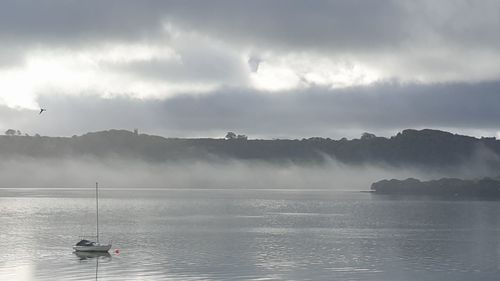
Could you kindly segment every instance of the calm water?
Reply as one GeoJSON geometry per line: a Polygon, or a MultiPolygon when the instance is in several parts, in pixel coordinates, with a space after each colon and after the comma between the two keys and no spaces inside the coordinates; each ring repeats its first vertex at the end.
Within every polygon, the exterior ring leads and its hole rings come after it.
{"type": "Polygon", "coordinates": [[[417,198],[403,200],[363,193],[320,190],[167,190],[130,191],[102,189],[101,194],[101,228],[105,239],[113,239],[113,247],[109,256],[91,257],[74,255],[71,248],[81,234],[94,232],[94,201],[92,190],[15,190],[1,189],[0,196],[0,280],[95,280],[97,272],[97,280],[399,280],[498,280],[500,273],[500,201],[448,201],[417,198]]]}

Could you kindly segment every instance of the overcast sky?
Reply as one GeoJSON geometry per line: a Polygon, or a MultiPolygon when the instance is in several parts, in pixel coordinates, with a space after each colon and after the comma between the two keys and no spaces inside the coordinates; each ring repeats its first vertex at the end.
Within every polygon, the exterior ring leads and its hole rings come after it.
{"type": "Polygon", "coordinates": [[[96,0],[74,1],[5,0],[0,3],[0,131],[12,128],[31,134],[68,136],[98,130],[139,128],[141,132],[173,137],[223,137],[228,130],[246,134],[251,138],[357,137],[365,131],[387,136],[406,128],[433,128],[480,136],[500,136],[500,2],[495,0],[369,1],[289,1],[168,1],[96,0]],[[37,115],[40,107],[48,109],[41,115],[37,115]]]}

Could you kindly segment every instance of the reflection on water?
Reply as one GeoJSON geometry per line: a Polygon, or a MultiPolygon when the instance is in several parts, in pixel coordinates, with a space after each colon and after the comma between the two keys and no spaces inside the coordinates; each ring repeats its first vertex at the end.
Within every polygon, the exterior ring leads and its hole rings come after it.
{"type": "Polygon", "coordinates": [[[5,250],[0,253],[0,280],[148,280],[399,280],[497,280],[500,272],[500,201],[448,201],[413,198],[403,200],[363,193],[316,190],[164,190],[135,191],[101,190],[100,218],[104,239],[114,239],[113,254],[73,253],[72,246],[76,237],[94,232],[94,198],[84,196],[89,191],[47,190],[0,190],[0,240],[5,250]]]}
{"type": "Polygon", "coordinates": [[[75,251],[74,253],[81,261],[90,260],[95,260],[95,280],[98,281],[99,264],[99,260],[102,259],[109,261],[111,260],[111,255],[107,252],[79,252],[75,251]]]}

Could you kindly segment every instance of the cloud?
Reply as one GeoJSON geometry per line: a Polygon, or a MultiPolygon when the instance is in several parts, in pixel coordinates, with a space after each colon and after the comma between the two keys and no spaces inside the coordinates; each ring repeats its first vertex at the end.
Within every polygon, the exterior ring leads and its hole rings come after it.
{"type": "Polygon", "coordinates": [[[114,43],[101,43],[93,47],[85,46],[69,50],[62,48],[39,48],[26,53],[22,65],[0,69],[0,102],[11,107],[37,108],[36,99],[40,95],[52,92],[67,95],[81,95],[90,92],[106,97],[113,96],[129,96],[139,98],[162,98],[181,93],[197,94],[209,91],[222,85],[245,85],[249,83],[246,76],[249,71],[241,55],[214,41],[186,35],[178,37],[175,41],[150,44],[136,43],[124,44],[114,43]],[[194,41],[199,44],[194,49],[189,43],[194,41]]]}
{"type": "Polygon", "coordinates": [[[466,133],[496,135],[499,118],[494,107],[500,74],[500,38],[496,27],[500,24],[498,1],[488,0],[478,3],[465,0],[441,1],[354,1],[350,0],[305,2],[301,1],[130,1],[60,1],[6,0],[0,4],[0,100],[2,118],[0,125],[6,129],[11,127],[31,133],[69,135],[112,128],[139,128],[148,132],[172,136],[221,136],[231,130],[257,137],[357,136],[364,130],[387,136],[407,127],[432,127],[466,133]],[[48,115],[40,118],[31,114],[40,107],[48,107],[48,115]]]}
{"type": "Polygon", "coordinates": [[[264,48],[303,49],[321,49],[334,47],[338,50],[347,50],[353,47],[364,50],[389,43],[396,43],[404,37],[405,19],[406,15],[396,2],[390,1],[379,2],[353,1],[316,1],[312,3],[299,1],[255,1],[251,2],[241,1],[218,1],[206,2],[202,1],[186,2],[181,1],[172,6],[167,16],[172,22],[186,28],[198,30],[211,34],[215,37],[236,41],[246,45],[258,46],[263,44],[264,48]],[[394,22],[404,23],[401,25],[393,25],[394,22]]]}
{"type": "Polygon", "coordinates": [[[143,98],[163,98],[174,95],[195,94],[231,87],[276,91],[321,87],[352,87],[395,80],[410,83],[474,82],[493,81],[500,77],[500,42],[496,29],[500,20],[496,12],[500,6],[497,1],[470,2],[465,0],[451,1],[354,1],[350,0],[305,2],[299,1],[130,1],[59,1],[7,0],[0,3],[0,38],[5,44],[0,50],[0,98],[10,107],[37,108],[36,98],[50,91],[74,95],[97,93],[102,96],[126,95],[143,98]],[[247,64],[253,58],[259,58],[258,68],[247,64]]]}
{"type": "Polygon", "coordinates": [[[107,71],[131,74],[136,75],[140,79],[161,81],[171,83],[175,83],[180,81],[186,83],[205,83],[221,85],[247,85],[247,75],[249,71],[245,63],[243,54],[239,53],[223,43],[218,41],[200,37],[198,34],[178,34],[174,40],[158,45],[158,50],[148,58],[125,62],[121,61],[111,62],[105,62],[102,66],[107,71]],[[166,51],[171,53],[169,56],[165,56],[166,51]],[[194,47],[193,42],[197,42],[194,47]]]}
{"type": "Polygon", "coordinates": [[[318,1],[305,3],[300,1],[253,1],[249,3],[237,1],[185,2],[172,7],[167,19],[182,29],[193,30],[234,44],[241,47],[251,48],[255,54],[270,52],[275,56],[283,58],[289,56],[305,56],[311,59],[310,64],[313,68],[317,63],[316,56],[324,60],[343,61],[354,65],[377,70],[379,80],[394,79],[412,82],[418,81],[427,83],[494,80],[500,76],[500,69],[494,62],[499,59],[500,40],[495,27],[499,24],[500,18],[496,12],[500,7],[498,1],[483,1],[480,3],[465,1],[318,1]]]}
{"type": "Polygon", "coordinates": [[[0,38],[9,41],[17,41],[24,44],[57,45],[71,46],[75,44],[83,44],[106,40],[121,40],[134,41],[156,36],[162,30],[161,21],[162,9],[156,9],[156,1],[142,2],[113,0],[104,2],[95,0],[85,1],[67,1],[51,0],[43,2],[28,0],[7,0],[1,2],[0,17],[0,38]]]}
{"type": "Polygon", "coordinates": [[[387,83],[351,88],[332,89],[321,87],[311,88],[272,95],[262,92],[233,89],[227,89],[197,98],[187,97],[177,97],[167,101],[163,105],[166,118],[176,127],[200,132],[209,129],[222,130],[227,129],[241,131],[250,135],[260,135],[273,137],[288,136],[326,136],[341,137],[347,132],[350,137],[354,131],[357,136],[363,131],[371,131],[387,135],[387,131],[393,133],[399,130],[409,128],[483,129],[495,135],[500,118],[500,114],[495,108],[500,98],[497,93],[500,82],[491,82],[476,84],[409,84],[387,83]]]}
{"type": "Polygon", "coordinates": [[[500,81],[471,84],[465,83],[439,84],[413,84],[385,83],[366,86],[333,89],[322,87],[316,87],[271,94],[265,91],[251,90],[244,88],[226,88],[199,95],[181,95],[163,99],[141,99],[124,96],[103,98],[98,95],[44,95],[37,101],[48,110],[40,117],[36,111],[11,109],[0,106],[1,127],[19,129],[30,134],[38,133],[44,135],[71,135],[113,128],[138,129],[142,132],[173,137],[223,137],[228,130],[245,134],[252,138],[302,137],[319,136],[336,138],[347,137],[358,137],[365,131],[388,137],[405,128],[434,128],[475,135],[496,136],[500,115],[496,107],[500,102],[500,97],[497,90],[500,86],[500,81]]]}

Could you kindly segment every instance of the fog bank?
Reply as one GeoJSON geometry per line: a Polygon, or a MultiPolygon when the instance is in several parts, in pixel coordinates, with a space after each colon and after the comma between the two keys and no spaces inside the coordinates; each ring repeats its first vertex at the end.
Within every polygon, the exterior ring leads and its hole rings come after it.
{"type": "Polygon", "coordinates": [[[187,161],[176,163],[166,163],[156,164],[127,159],[110,158],[106,159],[86,158],[43,159],[25,158],[16,158],[0,162],[0,188],[21,188],[26,187],[33,188],[56,187],[92,187],[97,180],[103,187],[116,188],[301,188],[308,189],[321,188],[343,190],[368,190],[372,182],[387,178],[395,178],[404,179],[410,177],[416,177],[422,179],[431,179],[446,176],[480,176],[478,172],[459,168],[452,171],[423,171],[416,168],[398,168],[379,165],[349,165],[340,163],[331,159],[322,164],[271,163],[263,161],[245,161],[229,159],[223,159],[215,161],[187,161]]]}

